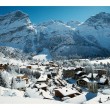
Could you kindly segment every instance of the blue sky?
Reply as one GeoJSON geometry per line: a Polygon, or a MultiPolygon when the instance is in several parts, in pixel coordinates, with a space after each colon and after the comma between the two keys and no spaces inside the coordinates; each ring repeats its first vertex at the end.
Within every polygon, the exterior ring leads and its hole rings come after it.
{"type": "Polygon", "coordinates": [[[70,21],[68,20],[73,20],[83,22],[87,19],[92,15],[94,15],[100,12],[106,12],[110,13],[110,6],[9,6],[3,7],[5,6],[0,6],[0,15],[2,15],[12,11],[19,10],[20,10],[28,14],[32,22],[37,24],[38,23],[45,21],[48,21],[52,19],[55,20],[61,20],[65,22],[70,21]]]}

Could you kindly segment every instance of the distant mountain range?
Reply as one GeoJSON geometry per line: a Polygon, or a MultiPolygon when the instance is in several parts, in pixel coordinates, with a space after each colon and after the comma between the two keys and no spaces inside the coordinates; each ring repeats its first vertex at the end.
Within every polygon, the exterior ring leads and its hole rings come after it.
{"type": "Polygon", "coordinates": [[[94,57],[106,57],[110,56],[110,14],[108,13],[102,12],[93,16],[92,16],[85,21],[86,22],[81,23],[77,21],[69,21],[66,23],[62,22],[64,21],[56,20],[52,20],[47,22],[43,22],[37,25],[33,25],[29,18],[29,16],[23,12],[18,10],[19,11],[12,12],[2,16],[0,16],[0,46],[17,48],[21,50],[25,53],[29,53],[40,54],[45,49],[47,49],[50,55],[54,58],[58,58],[62,57],[66,58],[83,57],[81,58],[94,57]]]}

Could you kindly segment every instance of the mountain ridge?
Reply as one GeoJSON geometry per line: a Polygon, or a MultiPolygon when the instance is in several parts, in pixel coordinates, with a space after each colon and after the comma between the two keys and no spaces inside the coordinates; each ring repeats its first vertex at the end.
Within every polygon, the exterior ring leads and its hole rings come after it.
{"type": "Polygon", "coordinates": [[[26,14],[23,12],[19,10],[18,10],[11,13],[5,15],[0,16],[0,46],[7,46],[20,49],[24,51],[23,52],[27,53],[31,53],[38,54],[43,51],[45,47],[50,53],[53,58],[64,57],[69,58],[77,56],[86,57],[96,57],[101,56],[101,57],[105,56],[105,57],[110,55],[110,46],[109,42],[110,38],[110,31],[109,26],[110,14],[108,13],[102,12],[93,16],[92,16],[85,21],[86,22],[81,23],[77,21],[69,21],[66,23],[62,22],[64,21],[57,20],[53,20],[41,23],[37,25],[33,25],[29,18],[28,14],[26,14]]]}

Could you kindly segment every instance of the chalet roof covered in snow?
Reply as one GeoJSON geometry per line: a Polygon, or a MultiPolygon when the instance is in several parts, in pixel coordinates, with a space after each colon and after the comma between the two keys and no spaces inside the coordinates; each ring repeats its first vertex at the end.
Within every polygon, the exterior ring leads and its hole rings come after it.
{"type": "Polygon", "coordinates": [[[83,72],[81,71],[76,72],[77,76],[78,75],[83,72]]]}
{"type": "Polygon", "coordinates": [[[64,87],[59,89],[54,89],[60,92],[60,94],[61,92],[63,96],[66,96],[72,94],[77,93],[79,92],[74,89],[72,89],[64,87]]]}
{"type": "Polygon", "coordinates": [[[21,66],[18,68],[26,68],[28,66],[21,66]]]}
{"type": "Polygon", "coordinates": [[[81,94],[83,95],[80,95],[76,97],[65,100],[64,102],[67,103],[80,104],[86,101],[87,101],[85,94],[81,94]]]}
{"type": "MultiPolygon", "coordinates": [[[[93,73],[93,79],[94,78],[96,78],[98,74],[97,73],[93,73]]],[[[90,73],[86,76],[89,78],[91,78],[92,77],[92,73],[90,73]]]]}
{"type": "Polygon", "coordinates": [[[41,75],[37,81],[47,81],[47,75],[41,75]]]}
{"type": "Polygon", "coordinates": [[[52,71],[56,69],[54,67],[50,67],[49,70],[53,70],[52,71]]]}
{"type": "Polygon", "coordinates": [[[44,83],[39,83],[41,84],[35,84],[36,87],[39,88],[47,87],[48,86],[44,83]]]}
{"type": "Polygon", "coordinates": [[[68,67],[66,68],[66,67],[62,69],[64,70],[75,70],[75,67],[68,67]]]}
{"type": "Polygon", "coordinates": [[[78,66],[77,64],[76,68],[85,68],[82,66],[78,66]]]}
{"type": "MultiPolygon", "coordinates": [[[[64,102],[68,103],[79,104],[85,103],[89,101],[90,100],[95,99],[93,98],[98,97],[96,96],[100,94],[89,92],[86,93],[86,92],[82,94],[73,98],[65,100],[64,102]]],[[[92,103],[91,102],[91,104],[92,104],[92,103]]]]}
{"type": "Polygon", "coordinates": [[[46,71],[45,74],[47,75],[52,73],[50,71],[46,71]]]}
{"type": "Polygon", "coordinates": [[[23,77],[25,75],[23,74],[18,74],[17,77],[23,77]]]}
{"type": "Polygon", "coordinates": [[[83,78],[80,80],[83,80],[87,82],[92,82],[87,78],[83,78]]]}
{"type": "Polygon", "coordinates": [[[103,78],[100,78],[98,82],[101,83],[106,83],[104,82],[108,79],[101,77],[103,78]]]}

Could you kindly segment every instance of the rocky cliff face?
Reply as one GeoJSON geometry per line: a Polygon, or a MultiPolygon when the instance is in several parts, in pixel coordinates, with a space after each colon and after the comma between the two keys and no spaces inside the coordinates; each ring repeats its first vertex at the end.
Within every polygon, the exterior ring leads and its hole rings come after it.
{"type": "Polygon", "coordinates": [[[36,32],[30,20],[29,19],[28,15],[20,11],[16,11],[14,12],[13,12],[3,16],[0,16],[0,45],[3,46],[7,46],[21,49],[25,52],[34,52],[35,50],[35,44],[36,32]]]}

